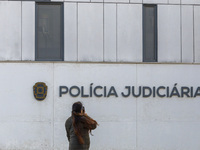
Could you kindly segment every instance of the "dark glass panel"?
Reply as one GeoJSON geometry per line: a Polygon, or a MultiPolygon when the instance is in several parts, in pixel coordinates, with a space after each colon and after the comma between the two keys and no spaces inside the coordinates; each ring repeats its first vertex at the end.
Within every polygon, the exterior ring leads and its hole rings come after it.
{"type": "Polygon", "coordinates": [[[37,42],[36,49],[37,47],[36,58],[38,60],[63,60],[63,48],[62,23],[63,23],[62,18],[62,14],[61,13],[62,5],[58,4],[37,4],[37,22],[36,33],[37,37],[36,38],[37,42]]]}
{"type": "Polygon", "coordinates": [[[144,5],[143,8],[143,61],[150,62],[156,62],[157,60],[157,16],[156,5],[144,5]]]}

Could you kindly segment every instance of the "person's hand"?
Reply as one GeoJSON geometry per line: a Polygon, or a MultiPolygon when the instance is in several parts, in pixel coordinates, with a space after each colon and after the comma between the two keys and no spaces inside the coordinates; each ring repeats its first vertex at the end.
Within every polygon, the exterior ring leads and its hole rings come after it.
{"type": "Polygon", "coordinates": [[[84,116],[88,116],[86,112],[84,112],[83,116],[84,114],[84,116]]]}

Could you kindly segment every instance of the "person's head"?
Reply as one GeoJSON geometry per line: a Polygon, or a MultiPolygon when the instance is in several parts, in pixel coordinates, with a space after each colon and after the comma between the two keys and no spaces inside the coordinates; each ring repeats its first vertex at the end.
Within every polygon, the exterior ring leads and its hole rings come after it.
{"type": "Polygon", "coordinates": [[[83,108],[83,104],[79,101],[80,102],[75,102],[72,106],[72,112],[78,113],[82,113],[81,112],[83,108]]]}

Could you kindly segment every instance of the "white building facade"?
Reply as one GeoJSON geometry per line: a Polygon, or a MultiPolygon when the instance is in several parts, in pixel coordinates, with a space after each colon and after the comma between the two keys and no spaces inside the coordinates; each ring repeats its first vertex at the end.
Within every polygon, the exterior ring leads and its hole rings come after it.
{"type": "Polygon", "coordinates": [[[100,124],[93,132],[94,136],[91,136],[90,150],[200,150],[200,83],[198,79],[200,72],[200,0],[76,0],[34,1],[12,1],[0,0],[0,110],[0,149],[5,150],[11,149],[38,150],[68,150],[68,143],[64,125],[65,121],[71,114],[71,107],[74,102],[79,101],[83,102],[87,113],[100,124]],[[33,86],[38,82],[43,82],[48,86],[46,98],[42,101],[36,100],[33,93],[33,86]]]}

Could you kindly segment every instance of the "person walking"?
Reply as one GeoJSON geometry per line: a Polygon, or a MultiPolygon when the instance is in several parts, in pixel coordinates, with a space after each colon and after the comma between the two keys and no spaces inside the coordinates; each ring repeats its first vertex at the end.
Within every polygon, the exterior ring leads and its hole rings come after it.
{"type": "Polygon", "coordinates": [[[72,106],[72,113],[71,117],[68,118],[65,123],[65,127],[69,144],[69,150],[89,150],[90,144],[90,140],[89,133],[96,128],[98,124],[95,120],[90,117],[85,113],[85,109],[82,103],[80,102],[75,102],[72,106]]]}

